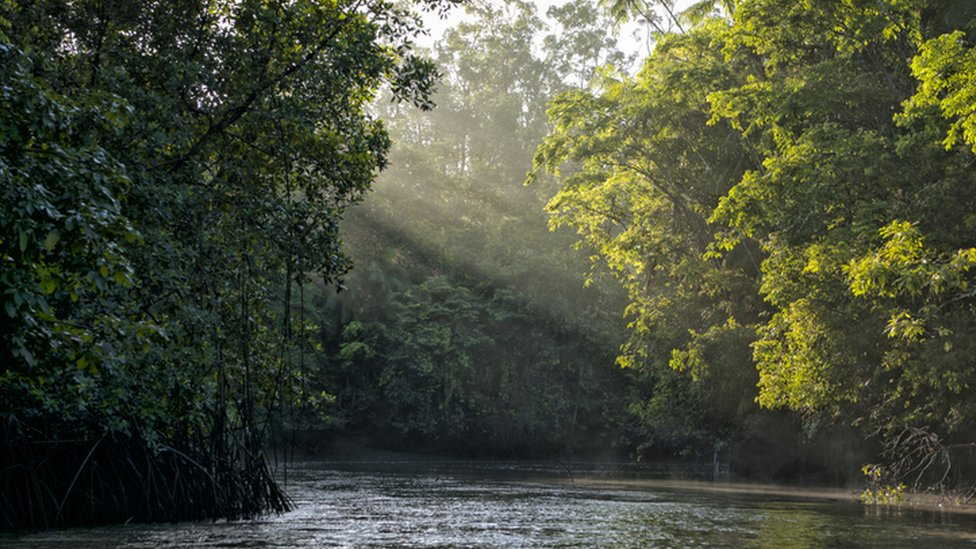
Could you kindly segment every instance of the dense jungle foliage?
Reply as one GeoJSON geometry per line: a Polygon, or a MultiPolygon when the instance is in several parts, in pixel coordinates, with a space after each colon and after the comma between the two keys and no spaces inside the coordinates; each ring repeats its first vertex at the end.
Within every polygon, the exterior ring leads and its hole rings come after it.
{"type": "MultiPolygon", "coordinates": [[[[726,421],[733,441],[754,424],[753,395],[759,408],[791,412],[808,441],[836,429],[852,429],[878,444],[867,467],[873,482],[944,488],[953,483],[972,484],[976,419],[969,393],[976,379],[971,343],[974,337],[974,173],[976,88],[973,40],[976,35],[976,6],[970,2],[909,0],[812,2],[746,0],[698,4],[680,14],[666,9],[658,17],[656,46],[634,79],[608,73],[585,89],[561,94],[549,107],[553,129],[536,152],[534,169],[559,175],[563,188],[547,203],[554,225],[569,225],[628,288],[630,333],[619,362],[640,369],[672,369],[693,379],[690,393],[707,392],[701,403],[726,421]]],[[[606,4],[621,17],[648,15],[651,2],[610,0],[606,4]]],[[[649,405],[669,394],[668,387],[658,386],[649,405]]],[[[658,416],[645,416],[652,428],[658,416]]]]}
{"type": "Polygon", "coordinates": [[[302,399],[300,349],[308,344],[310,331],[291,310],[291,296],[310,273],[330,283],[348,269],[337,232],[343,209],[360,199],[386,161],[390,137],[368,108],[382,84],[398,99],[427,109],[436,72],[432,63],[410,53],[424,11],[446,9],[451,1],[426,0],[408,4],[369,0],[332,1],[194,0],[139,2],[104,0],[0,1],[0,319],[0,441],[0,506],[3,528],[134,520],[167,520],[249,516],[290,505],[271,477],[263,453],[274,411],[302,399]]]}
{"type": "Polygon", "coordinates": [[[873,492],[902,484],[940,490],[976,487],[976,405],[967,397],[976,380],[976,289],[976,4],[966,0],[702,0],[569,0],[541,14],[527,1],[222,0],[0,0],[0,439],[2,528],[115,521],[240,517],[289,507],[267,468],[267,448],[298,444],[314,451],[343,436],[388,449],[515,457],[573,456],[714,461],[750,477],[850,482],[864,471],[873,492]],[[442,10],[463,3],[466,16],[425,52],[414,46],[424,12],[442,10]],[[620,52],[615,35],[627,20],[640,25],[652,47],[644,60],[620,52]]]}

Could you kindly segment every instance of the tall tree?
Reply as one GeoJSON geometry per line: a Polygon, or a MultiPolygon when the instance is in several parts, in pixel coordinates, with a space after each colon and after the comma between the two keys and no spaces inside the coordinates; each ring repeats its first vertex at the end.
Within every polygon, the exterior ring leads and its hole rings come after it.
{"type": "MultiPolygon", "coordinates": [[[[721,371],[710,364],[729,364],[732,372],[757,367],[760,406],[797,412],[809,429],[839,421],[880,437],[895,476],[912,471],[914,482],[943,479],[954,451],[971,445],[970,408],[964,396],[973,379],[967,344],[973,314],[970,295],[972,183],[967,164],[972,156],[970,49],[965,31],[974,15],[953,2],[802,3],[756,0],[726,5],[723,18],[697,18],[693,28],[672,17],[677,34],[661,32],[655,49],[637,80],[606,81],[598,93],[567,93],[550,110],[555,127],[536,155],[536,168],[556,171],[564,166],[563,187],[550,204],[557,223],[570,223],[629,286],[633,319],[630,349],[640,362],[665,362],[692,373],[721,371]],[[707,349],[723,349],[716,362],[707,349]]],[[[671,3],[610,2],[618,17],[656,6],[671,15],[671,3]]]]}
{"type": "Polygon", "coordinates": [[[972,363],[962,342],[970,339],[972,310],[965,294],[972,242],[966,225],[974,210],[971,173],[964,168],[972,151],[955,146],[958,125],[946,125],[956,111],[940,111],[930,99],[943,93],[923,69],[933,50],[954,40],[946,37],[921,44],[945,8],[940,2],[884,3],[884,9],[864,5],[823,6],[814,10],[792,9],[775,2],[742,3],[736,14],[737,37],[730,45],[762,60],[751,85],[714,94],[715,111],[751,135],[764,159],[762,168],[745,175],[716,211],[716,217],[761,241],[769,257],[763,264],[763,294],[778,311],[761,331],[754,352],[760,374],[760,403],[772,407],[784,406],[811,415],[837,416],[881,437],[894,478],[917,483],[942,481],[951,463],[948,448],[971,442],[970,408],[964,395],[971,382],[972,363]],[[816,36],[813,29],[835,27],[837,32],[816,36]],[[911,68],[922,81],[915,96],[911,68]],[[911,67],[904,61],[918,53],[911,67]]]}
{"type": "Polygon", "coordinates": [[[715,21],[687,33],[663,36],[636,78],[608,75],[592,91],[570,91],[556,98],[548,111],[554,128],[536,152],[535,168],[562,176],[562,187],[547,205],[554,224],[574,227],[582,239],[628,288],[632,336],[619,360],[625,365],[643,365],[650,372],[660,372],[670,364],[702,381],[691,390],[705,390],[707,401],[724,410],[724,419],[710,418],[714,430],[700,442],[726,437],[730,422],[752,398],[753,375],[746,356],[762,304],[756,299],[757,251],[753,242],[742,242],[725,256],[712,252],[713,233],[719,229],[708,218],[720,199],[753,162],[745,143],[728,123],[710,124],[709,92],[738,83],[740,68],[711,45],[728,31],[725,22],[715,21]]]}
{"type": "Polygon", "coordinates": [[[13,290],[3,294],[9,364],[3,378],[4,494],[4,527],[128,519],[153,520],[247,515],[288,506],[267,472],[262,450],[271,412],[283,402],[297,369],[288,349],[302,342],[304,328],[290,312],[291,293],[309,271],[333,281],[347,269],[337,233],[341,211],[362,196],[385,161],[390,142],[384,128],[366,109],[382,82],[388,82],[397,98],[427,108],[436,71],[431,63],[411,55],[411,40],[421,29],[416,9],[441,9],[451,0],[397,4],[376,0],[305,2],[177,0],[146,5],[112,0],[86,2],[52,1],[0,3],[4,62],[3,158],[4,270],[13,290]],[[9,473],[23,466],[28,475],[9,473]]]}

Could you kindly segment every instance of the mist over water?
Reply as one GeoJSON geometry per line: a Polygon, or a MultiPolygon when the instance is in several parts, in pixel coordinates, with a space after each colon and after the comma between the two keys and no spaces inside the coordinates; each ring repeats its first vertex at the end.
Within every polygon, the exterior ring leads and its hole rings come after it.
{"type": "Polygon", "coordinates": [[[826,547],[970,547],[976,539],[976,517],[946,513],[865,507],[854,502],[805,498],[802,490],[793,495],[762,495],[705,491],[678,483],[654,489],[587,487],[569,480],[655,475],[648,469],[555,466],[551,464],[457,462],[301,463],[289,472],[288,489],[298,507],[294,512],[252,521],[209,524],[133,525],[60,531],[0,539],[4,547],[77,547],[82,548],[135,547],[702,547],[813,548],[826,547]]]}

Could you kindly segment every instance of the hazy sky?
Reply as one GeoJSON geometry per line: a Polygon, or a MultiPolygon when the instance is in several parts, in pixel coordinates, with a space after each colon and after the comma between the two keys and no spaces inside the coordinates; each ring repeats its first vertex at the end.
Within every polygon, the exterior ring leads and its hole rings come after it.
{"type": "MultiPolygon", "coordinates": [[[[422,46],[429,47],[442,35],[445,30],[460,21],[464,15],[464,8],[458,8],[453,10],[447,19],[439,19],[435,14],[430,14],[425,17],[426,23],[431,30],[431,36],[417,41],[422,46]]],[[[640,52],[639,58],[645,57],[647,53],[647,47],[642,45],[642,40],[635,38],[633,34],[637,29],[637,25],[626,25],[619,31],[618,42],[621,49],[628,53],[636,51],[640,52]]],[[[551,6],[565,4],[570,0],[534,0],[538,14],[546,20],[546,13],[551,6]]],[[[592,0],[593,5],[596,10],[597,0],[592,0]]]]}

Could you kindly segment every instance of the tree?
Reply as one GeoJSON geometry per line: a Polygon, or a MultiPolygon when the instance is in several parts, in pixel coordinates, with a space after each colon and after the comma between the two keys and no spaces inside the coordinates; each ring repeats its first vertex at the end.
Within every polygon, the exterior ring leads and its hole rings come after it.
{"type": "Polygon", "coordinates": [[[972,440],[967,418],[971,412],[962,395],[972,381],[970,359],[956,344],[969,338],[971,310],[964,295],[971,242],[966,227],[974,207],[970,173],[962,168],[970,152],[953,147],[965,122],[964,112],[939,102],[945,91],[925,68],[952,39],[922,43],[943,7],[937,2],[887,2],[881,5],[819,5],[814,9],[767,1],[739,4],[727,50],[757,61],[746,85],[712,94],[715,116],[729,121],[754,142],[763,166],[744,175],[718,207],[713,218],[762,243],[765,253],[761,293],[777,312],[760,329],[754,355],[760,375],[760,404],[803,412],[807,418],[836,418],[879,436],[895,478],[910,472],[913,484],[946,481],[941,473],[925,478],[942,449],[972,440]],[[915,83],[905,59],[919,52],[911,67],[922,81],[914,98],[915,83]],[[959,118],[947,128],[940,114],[959,118]]]}
{"type": "MultiPolygon", "coordinates": [[[[754,382],[750,364],[739,359],[752,341],[752,328],[763,308],[756,298],[757,254],[754,242],[742,242],[724,256],[713,252],[713,235],[720,229],[708,220],[712,209],[752,162],[747,145],[727,123],[710,124],[709,92],[737,83],[739,66],[729,64],[712,44],[727,32],[724,22],[714,21],[686,33],[663,36],[635,80],[620,76],[605,77],[592,91],[570,91],[558,97],[548,110],[554,129],[537,150],[534,167],[538,171],[547,170],[562,178],[562,187],[547,205],[554,226],[568,225],[576,229],[583,243],[621,279],[628,289],[631,336],[619,361],[626,366],[640,366],[662,382],[656,389],[665,394],[675,390],[705,390],[704,402],[726,411],[725,420],[708,422],[713,430],[706,436],[685,433],[700,442],[728,438],[728,422],[748,403],[754,382]],[[662,371],[671,365],[701,381],[696,387],[668,384],[669,376],[662,371]]],[[[653,423],[646,409],[640,414],[653,423]]],[[[652,396],[661,402],[664,394],[652,396]]]]}
{"type": "MultiPolygon", "coordinates": [[[[726,4],[723,18],[699,18],[685,27],[669,3],[611,2],[610,7],[619,18],[661,7],[679,33],[660,26],[657,44],[638,79],[604,79],[594,93],[570,92],[556,100],[549,111],[555,127],[536,153],[536,167],[562,175],[562,189],[549,204],[556,223],[569,223],[628,286],[633,323],[624,364],[664,364],[704,379],[703,373],[742,381],[733,392],[747,391],[746,367],[758,369],[758,404],[767,409],[787,409],[802,417],[807,433],[830,424],[852,425],[880,438],[888,460],[899,473],[934,472],[933,463],[970,444],[969,407],[962,396],[972,382],[967,346],[972,315],[970,290],[972,189],[971,172],[963,168],[972,157],[970,51],[959,29],[973,20],[951,2],[803,3],[759,0],[726,4]]],[[[665,394],[656,394],[640,409],[650,421],[691,426],[661,412],[665,394]]]]}
{"type": "Polygon", "coordinates": [[[431,63],[411,54],[411,40],[421,29],[415,9],[443,9],[451,0],[398,4],[369,0],[329,2],[173,1],[144,6],[127,2],[4,2],[0,14],[4,62],[3,162],[4,264],[2,275],[10,285],[3,298],[11,360],[2,380],[3,405],[4,475],[4,528],[99,521],[234,517],[287,508],[287,500],[270,479],[262,452],[272,414],[284,401],[299,398],[292,389],[303,367],[294,350],[307,344],[309,327],[292,313],[293,293],[309,272],[332,282],[349,268],[340,248],[338,222],[345,207],[361,198],[384,163],[390,143],[382,124],[366,111],[381,83],[388,82],[396,98],[428,109],[436,71],[431,63]],[[9,473],[24,466],[28,475],[9,473]]]}

